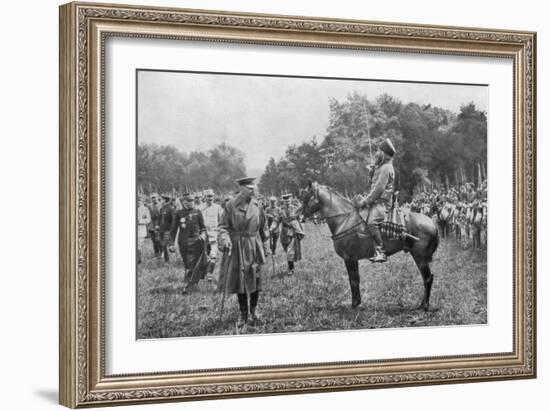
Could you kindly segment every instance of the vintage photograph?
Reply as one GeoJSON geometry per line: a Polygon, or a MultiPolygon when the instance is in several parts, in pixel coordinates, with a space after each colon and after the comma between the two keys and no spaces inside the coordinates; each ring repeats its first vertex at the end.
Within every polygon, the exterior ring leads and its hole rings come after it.
{"type": "Polygon", "coordinates": [[[137,339],[213,336],[487,324],[487,131],[488,85],[224,73],[150,70],[136,70],[136,245],[137,339]]]}

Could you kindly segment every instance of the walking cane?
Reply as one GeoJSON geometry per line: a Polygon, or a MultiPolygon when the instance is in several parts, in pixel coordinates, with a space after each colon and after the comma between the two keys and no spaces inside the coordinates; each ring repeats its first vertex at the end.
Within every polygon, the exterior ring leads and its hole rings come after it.
{"type": "Polygon", "coordinates": [[[225,274],[224,287],[222,297],[222,299],[220,309],[220,313],[218,322],[221,322],[224,310],[224,306],[226,295],[228,283],[228,273],[230,265],[229,257],[231,256],[231,251],[226,251],[225,249],[223,255],[222,259],[226,264],[225,270],[224,276],[225,274]]]}

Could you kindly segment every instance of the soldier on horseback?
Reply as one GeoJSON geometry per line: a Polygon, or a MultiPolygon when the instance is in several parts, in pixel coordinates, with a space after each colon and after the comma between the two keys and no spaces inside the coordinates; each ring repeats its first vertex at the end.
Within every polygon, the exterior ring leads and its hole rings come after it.
{"type": "Polygon", "coordinates": [[[372,237],[375,244],[375,255],[369,259],[373,262],[383,262],[387,261],[380,229],[380,225],[385,219],[390,203],[393,194],[395,173],[393,165],[393,157],[396,151],[392,143],[389,139],[385,139],[379,146],[375,156],[375,163],[371,170],[371,179],[370,190],[367,196],[358,200],[357,205],[368,210],[368,216],[366,219],[368,232],[372,237]]]}

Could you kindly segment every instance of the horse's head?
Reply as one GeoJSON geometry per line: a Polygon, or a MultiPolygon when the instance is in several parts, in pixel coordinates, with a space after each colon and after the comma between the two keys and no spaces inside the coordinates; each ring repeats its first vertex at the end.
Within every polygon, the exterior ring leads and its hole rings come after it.
{"type": "Polygon", "coordinates": [[[317,183],[309,181],[307,188],[301,190],[300,194],[300,198],[304,207],[302,211],[305,218],[309,218],[310,217],[321,209],[321,206],[318,200],[317,193],[317,183]]]}

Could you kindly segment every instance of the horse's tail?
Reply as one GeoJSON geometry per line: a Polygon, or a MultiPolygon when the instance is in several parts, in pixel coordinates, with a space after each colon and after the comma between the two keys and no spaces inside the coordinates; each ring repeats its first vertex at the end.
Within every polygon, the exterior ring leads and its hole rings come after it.
{"type": "Polygon", "coordinates": [[[428,252],[428,262],[432,262],[434,253],[435,253],[439,245],[439,230],[435,229],[435,235],[432,235],[429,240],[429,242],[427,246],[428,252]]]}

